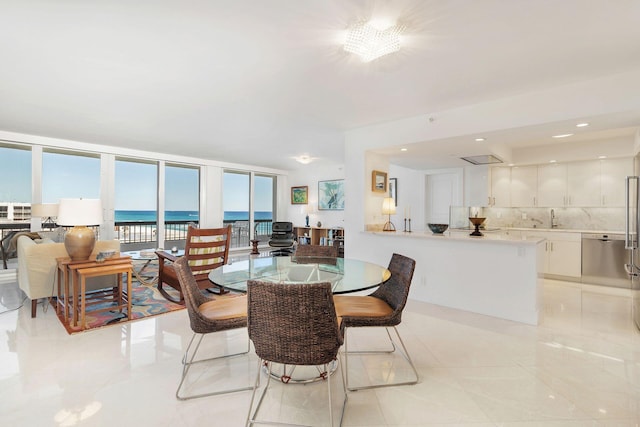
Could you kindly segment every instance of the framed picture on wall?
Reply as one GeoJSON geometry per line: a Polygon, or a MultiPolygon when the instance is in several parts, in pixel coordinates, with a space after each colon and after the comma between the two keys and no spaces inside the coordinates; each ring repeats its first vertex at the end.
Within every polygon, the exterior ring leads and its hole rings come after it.
{"type": "Polygon", "coordinates": [[[291,187],[291,204],[308,204],[308,186],[298,186],[296,187],[291,187]]]}
{"type": "Polygon", "coordinates": [[[387,193],[387,173],[382,171],[372,170],[372,192],[387,193]]]}
{"type": "Polygon", "coordinates": [[[394,199],[394,203],[397,208],[397,178],[389,178],[389,197],[394,199]]]}
{"type": "Polygon", "coordinates": [[[344,188],[344,180],[331,180],[327,181],[318,181],[318,210],[344,210],[345,199],[344,188]]]}

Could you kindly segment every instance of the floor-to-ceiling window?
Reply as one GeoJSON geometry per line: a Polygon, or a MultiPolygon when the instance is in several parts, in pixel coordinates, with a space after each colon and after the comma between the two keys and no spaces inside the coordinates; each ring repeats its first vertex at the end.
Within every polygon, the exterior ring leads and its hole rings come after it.
{"type": "Polygon", "coordinates": [[[20,228],[28,228],[28,221],[30,217],[31,193],[32,184],[31,171],[31,152],[29,147],[10,144],[5,144],[0,141],[0,169],[3,173],[2,183],[0,186],[0,229],[1,233],[0,238],[3,238],[13,231],[20,228]],[[17,223],[21,223],[20,227],[17,223]]]}
{"type": "Polygon", "coordinates": [[[122,158],[116,158],[115,165],[115,196],[114,200],[115,222],[117,238],[124,244],[135,244],[141,247],[157,247],[157,223],[158,167],[156,162],[122,158]]]}
{"type": "Polygon", "coordinates": [[[256,174],[254,177],[254,196],[253,201],[255,238],[264,240],[271,235],[271,225],[275,216],[275,211],[276,177],[269,175],[260,175],[256,174]]]}
{"type": "Polygon", "coordinates": [[[271,233],[271,224],[275,214],[276,180],[275,176],[239,171],[232,171],[226,170],[223,177],[223,207],[225,224],[232,224],[233,228],[232,243],[231,247],[247,247],[251,238],[262,240],[267,240],[271,233]],[[253,192],[253,200],[251,196],[253,192]]]}
{"type": "Polygon", "coordinates": [[[199,225],[199,203],[200,171],[199,167],[180,165],[166,164],[165,169],[165,192],[164,201],[165,241],[185,240],[186,230],[189,223],[199,225]]]}
{"type": "Polygon", "coordinates": [[[56,150],[44,150],[42,160],[42,203],[57,203],[62,198],[77,198],[100,199],[100,157],[96,154],[81,153],[56,150]]]}

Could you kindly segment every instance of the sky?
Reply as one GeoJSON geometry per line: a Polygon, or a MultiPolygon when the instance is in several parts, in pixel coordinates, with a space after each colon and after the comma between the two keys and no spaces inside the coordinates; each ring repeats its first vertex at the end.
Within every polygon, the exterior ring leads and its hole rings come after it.
{"type": "MultiPolygon", "coordinates": [[[[79,156],[45,152],[43,156],[43,203],[57,203],[60,198],[100,198],[100,157],[79,156]]],[[[115,210],[156,210],[157,164],[117,160],[115,168],[115,210]]],[[[31,199],[31,154],[29,150],[20,150],[0,146],[0,168],[6,176],[15,177],[0,187],[0,202],[22,202],[29,203],[31,199]]],[[[165,168],[166,210],[180,210],[197,211],[199,202],[198,182],[199,178],[198,169],[171,166],[165,168]]],[[[223,207],[225,211],[247,211],[249,206],[249,174],[224,173],[223,207]]],[[[255,211],[272,211],[273,190],[272,177],[255,176],[255,211]]]]}

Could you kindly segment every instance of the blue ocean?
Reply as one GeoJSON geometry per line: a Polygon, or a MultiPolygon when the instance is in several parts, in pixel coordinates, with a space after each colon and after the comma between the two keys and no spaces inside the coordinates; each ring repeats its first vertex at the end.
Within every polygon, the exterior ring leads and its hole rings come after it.
{"type": "MultiPolygon", "coordinates": [[[[156,221],[157,217],[155,210],[115,210],[115,222],[156,221]]],[[[199,221],[199,211],[165,211],[165,221],[199,221]]],[[[228,222],[249,220],[249,211],[224,211],[224,221],[228,222]]],[[[272,220],[272,212],[268,211],[256,211],[254,216],[256,220],[272,220]]]]}

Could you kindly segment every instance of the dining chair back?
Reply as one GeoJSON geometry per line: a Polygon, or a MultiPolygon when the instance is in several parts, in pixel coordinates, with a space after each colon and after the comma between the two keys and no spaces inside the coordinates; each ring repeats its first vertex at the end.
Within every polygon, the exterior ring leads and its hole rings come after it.
{"type": "Polygon", "coordinates": [[[333,245],[308,245],[304,244],[302,245],[298,244],[295,251],[295,256],[305,257],[308,256],[330,257],[337,258],[338,256],[338,247],[333,245]]]}
{"type": "MultiPolygon", "coordinates": [[[[248,310],[248,326],[249,336],[254,345],[256,354],[264,363],[269,371],[269,381],[272,376],[272,364],[322,366],[321,375],[327,382],[329,397],[329,416],[333,423],[330,378],[327,366],[332,362],[337,361],[337,355],[343,340],[336,315],[330,282],[316,283],[282,284],[252,280],[247,282],[248,310]]],[[[253,404],[259,381],[260,372],[258,373],[247,419],[247,425],[271,422],[255,420],[270,383],[268,380],[254,411],[253,404]]]]}

